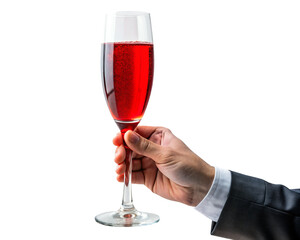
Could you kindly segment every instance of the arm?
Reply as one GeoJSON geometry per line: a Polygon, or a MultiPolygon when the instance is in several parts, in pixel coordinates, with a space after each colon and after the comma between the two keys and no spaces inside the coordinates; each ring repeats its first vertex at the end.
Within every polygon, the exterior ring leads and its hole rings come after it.
{"type": "MultiPolygon", "coordinates": [[[[281,185],[270,184],[260,179],[255,178],[232,172],[228,174],[224,171],[219,171],[211,166],[190,150],[181,140],[176,137],[167,128],[142,126],[136,129],[136,133],[129,131],[125,134],[125,142],[133,151],[133,167],[132,182],[144,184],[155,193],[163,197],[192,206],[213,220],[211,234],[238,240],[249,239],[266,239],[271,240],[300,239],[300,194],[281,185]]],[[[115,137],[113,142],[117,147],[115,161],[119,165],[116,171],[118,181],[123,181],[126,166],[124,162],[125,152],[121,135],[115,137]]]]}
{"type": "Polygon", "coordinates": [[[283,240],[300,239],[300,194],[281,185],[274,185],[257,178],[251,177],[237,173],[231,172],[232,176],[231,189],[226,203],[217,222],[213,222],[211,232],[214,235],[234,239],[270,239],[274,240],[278,239],[283,240]]]}

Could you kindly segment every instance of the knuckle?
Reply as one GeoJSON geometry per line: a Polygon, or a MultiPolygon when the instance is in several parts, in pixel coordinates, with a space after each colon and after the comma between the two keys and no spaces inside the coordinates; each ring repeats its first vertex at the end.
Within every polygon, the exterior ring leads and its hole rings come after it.
{"type": "Polygon", "coordinates": [[[172,134],[172,131],[168,128],[164,128],[164,134],[172,134]]]}
{"type": "Polygon", "coordinates": [[[170,132],[171,134],[171,130],[169,128],[165,128],[166,133],[167,132],[170,132]]]}
{"type": "Polygon", "coordinates": [[[164,149],[165,150],[160,152],[162,158],[165,159],[166,163],[167,162],[173,159],[176,154],[174,150],[168,147],[164,149]]]}
{"type": "Polygon", "coordinates": [[[150,149],[151,145],[149,141],[145,140],[142,142],[142,147],[143,151],[148,152],[150,149]]]}

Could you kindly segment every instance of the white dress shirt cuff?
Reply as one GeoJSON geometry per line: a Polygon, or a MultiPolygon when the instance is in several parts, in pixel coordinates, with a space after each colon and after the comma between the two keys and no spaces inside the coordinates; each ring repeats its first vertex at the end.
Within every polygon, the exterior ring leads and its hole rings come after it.
{"type": "Polygon", "coordinates": [[[202,201],[195,207],[197,211],[201,212],[204,215],[210,219],[215,222],[217,222],[221,214],[223,208],[227,200],[230,189],[231,183],[231,175],[230,171],[215,167],[215,176],[211,187],[209,191],[202,201]]]}

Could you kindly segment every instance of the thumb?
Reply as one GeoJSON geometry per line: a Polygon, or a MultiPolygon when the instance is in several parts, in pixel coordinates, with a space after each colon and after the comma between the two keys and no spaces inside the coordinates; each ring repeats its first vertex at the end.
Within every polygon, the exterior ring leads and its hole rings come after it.
{"type": "Polygon", "coordinates": [[[162,150],[160,145],[157,144],[141,136],[135,132],[128,130],[125,134],[124,139],[129,148],[133,151],[141,155],[151,158],[155,161],[157,161],[159,157],[162,150]]]}

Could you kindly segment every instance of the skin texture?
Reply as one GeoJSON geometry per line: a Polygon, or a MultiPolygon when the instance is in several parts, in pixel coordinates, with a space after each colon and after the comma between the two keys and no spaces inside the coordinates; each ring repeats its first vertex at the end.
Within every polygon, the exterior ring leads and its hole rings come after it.
{"type": "MultiPolygon", "coordinates": [[[[205,196],[209,190],[214,178],[215,171],[213,167],[208,164],[193,152],[178,138],[168,129],[163,127],[140,126],[134,131],[127,131],[124,137],[124,141],[133,152],[132,177],[132,183],[139,184],[143,184],[153,192],[167,199],[180,202],[192,206],[196,206],[205,196]]],[[[118,133],[113,140],[113,144],[117,146],[114,160],[118,165],[116,171],[117,175],[117,179],[120,183],[124,181],[124,173],[126,168],[125,161],[125,149],[123,145],[122,135],[118,133]]]]}

